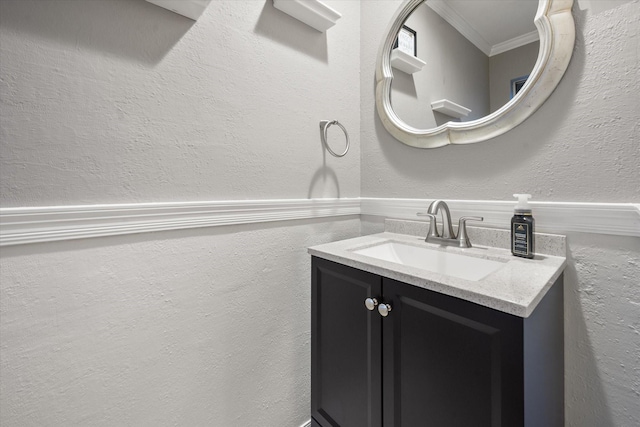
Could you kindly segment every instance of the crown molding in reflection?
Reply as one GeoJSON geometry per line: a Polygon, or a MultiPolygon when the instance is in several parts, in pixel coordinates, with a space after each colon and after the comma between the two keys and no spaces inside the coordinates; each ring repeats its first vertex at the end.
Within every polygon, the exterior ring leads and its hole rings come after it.
{"type": "Polygon", "coordinates": [[[494,56],[508,51],[528,44],[539,40],[539,34],[536,30],[531,32],[523,35],[492,46],[489,56],[494,56]]]}
{"type": "Polygon", "coordinates": [[[467,39],[488,56],[490,55],[491,49],[492,46],[463,18],[443,0],[431,0],[426,3],[429,7],[439,14],[442,18],[452,26],[467,39]]]}
{"type": "Polygon", "coordinates": [[[440,0],[431,0],[425,3],[468,40],[489,57],[511,50],[540,39],[538,31],[534,31],[494,45],[492,45],[488,42],[454,9],[450,7],[446,1],[440,0]]]}

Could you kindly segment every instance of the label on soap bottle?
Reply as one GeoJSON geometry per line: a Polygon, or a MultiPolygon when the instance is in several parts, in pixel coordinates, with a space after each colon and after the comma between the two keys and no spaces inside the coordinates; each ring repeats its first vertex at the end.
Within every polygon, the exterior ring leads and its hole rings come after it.
{"type": "Polygon", "coordinates": [[[528,258],[533,256],[533,251],[531,239],[532,235],[531,225],[524,222],[513,222],[512,227],[513,227],[512,231],[513,241],[511,245],[511,252],[515,255],[523,256],[528,258]]]}
{"type": "Polygon", "coordinates": [[[528,236],[530,235],[529,224],[517,222],[512,223],[513,228],[513,232],[512,253],[520,255],[528,256],[532,253],[528,236]]]}

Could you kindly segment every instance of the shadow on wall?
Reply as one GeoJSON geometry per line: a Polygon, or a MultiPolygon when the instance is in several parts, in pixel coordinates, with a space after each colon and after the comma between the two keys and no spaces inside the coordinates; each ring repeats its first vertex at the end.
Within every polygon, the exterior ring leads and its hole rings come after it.
{"type": "MultiPolygon", "coordinates": [[[[307,198],[340,198],[340,188],[338,176],[334,170],[326,165],[327,151],[321,142],[320,144],[323,154],[323,163],[322,167],[318,168],[311,179],[308,192],[307,198]],[[333,191],[330,188],[335,187],[333,191]]],[[[319,129],[320,142],[322,138],[322,129],[319,129]]],[[[340,151],[342,150],[337,148],[335,149],[340,151]]]]}
{"type": "Polygon", "coordinates": [[[18,32],[29,33],[48,40],[53,40],[71,47],[91,50],[129,59],[143,64],[152,65],[159,63],[162,59],[192,26],[196,22],[142,0],[94,1],[61,0],[51,1],[19,0],[1,0],[0,5],[0,25],[18,32]]]}
{"type": "Polygon", "coordinates": [[[567,266],[564,273],[564,282],[565,374],[565,415],[569,426],[613,426],[614,424],[601,377],[593,347],[589,334],[586,317],[582,305],[581,295],[585,292],[581,287],[576,266],[576,261],[568,245],[567,266]]]}
{"type": "Polygon", "coordinates": [[[457,118],[452,118],[452,117],[442,113],[435,111],[433,111],[434,118],[437,126],[440,126],[450,121],[453,122],[461,122],[461,120],[457,118]]]}
{"type": "Polygon", "coordinates": [[[266,0],[262,11],[254,29],[256,34],[266,37],[278,43],[291,48],[303,54],[307,55],[328,64],[328,57],[327,38],[326,33],[322,33],[286,14],[274,8],[272,0],[266,0]]]}
{"type": "Polygon", "coordinates": [[[395,91],[401,92],[416,99],[417,101],[418,97],[416,89],[416,85],[414,81],[414,75],[401,72],[394,72],[392,94],[394,90],[395,91]]]}
{"type": "Polygon", "coordinates": [[[323,167],[319,168],[314,174],[311,180],[307,197],[308,199],[321,198],[340,198],[340,190],[338,177],[335,171],[323,164],[323,167]],[[330,190],[331,185],[335,186],[335,191],[330,190]]]}

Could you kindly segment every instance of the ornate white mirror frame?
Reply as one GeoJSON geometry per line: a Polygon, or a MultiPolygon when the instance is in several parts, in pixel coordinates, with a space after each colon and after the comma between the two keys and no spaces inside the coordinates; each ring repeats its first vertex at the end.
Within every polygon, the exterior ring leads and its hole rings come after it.
{"type": "Polygon", "coordinates": [[[385,128],[398,140],[408,145],[419,148],[435,148],[450,144],[464,144],[480,142],[499,136],[520,124],[535,112],[546,100],[554,90],[564,74],[571,58],[575,39],[575,27],[571,10],[574,0],[539,0],[535,23],[540,35],[540,47],[537,61],[528,79],[520,91],[507,103],[501,108],[483,118],[466,122],[449,122],[432,129],[417,129],[406,124],[394,112],[391,102],[391,85],[393,77],[390,61],[390,55],[397,35],[401,27],[410,14],[426,0],[406,0],[392,19],[378,54],[376,70],[376,103],[378,114],[385,128]]]}

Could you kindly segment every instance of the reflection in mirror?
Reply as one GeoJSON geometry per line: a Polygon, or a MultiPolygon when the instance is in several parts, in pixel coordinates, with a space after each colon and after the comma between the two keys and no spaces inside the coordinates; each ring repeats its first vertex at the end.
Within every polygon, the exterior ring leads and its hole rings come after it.
{"type": "MultiPolygon", "coordinates": [[[[395,138],[405,144],[419,148],[436,148],[451,144],[469,144],[488,140],[505,133],[522,123],[542,105],[556,88],[567,68],[572,55],[575,38],[575,26],[571,11],[574,0],[538,0],[534,21],[540,37],[538,55],[530,74],[515,96],[495,111],[476,119],[462,122],[450,120],[436,127],[428,125],[412,126],[399,117],[392,104],[392,83],[396,74],[392,67],[400,66],[411,73],[420,69],[430,61],[443,66],[448,64],[449,56],[435,50],[433,54],[437,61],[429,58],[420,59],[392,48],[400,29],[414,11],[423,4],[425,0],[405,0],[391,19],[378,53],[376,65],[376,108],[382,125],[395,138]]],[[[431,108],[451,114],[470,115],[470,110],[453,100],[428,98],[431,108]]],[[[468,78],[454,78],[454,71],[470,69],[479,73],[476,65],[463,63],[462,67],[447,67],[439,76],[441,83],[451,83],[455,86],[462,86],[468,78]]],[[[396,93],[413,93],[415,99],[418,95],[413,79],[402,82],[399,78],[395,88],[396,93]]],[[[495,0],[495,4],[505,7],[509,0],[495,0]]],[[[460,0],[467,7],[477,2],[460,0]]],[[[517,0],[516,4],[522,5],[532,0],[517,0]]],[[[427,0],[430,5],[442,0],[427,0]]],[[[491,45],[488,46],[487,56],[491,56],[491,45]]],[[[441,50],[453,50],[447,47],[439,46],[441,50]]],[[[423,43],[417,39],[418,48],[423,43]]],[[[447,0],[447,4],[458,0],[447,0]]],[[[485,11],[480,8],[478,15],[485,11]]],[[[494,14],[494,10],[487,13],[494,14]]],[[[416,31],[418,39],[420,34],[416,31]]]]}
{"type": "Polygon", "coordinates": [[[450,121],[471,121],[485,117],[504,106],[520,89],[535,66],[539,51],[539,36],[534,21],[539,0],[427,0],[413,11],[403,24],[415,32],[417,57],[425,63],[420,70],[410,74],[395,67],[392,62],[393,81],[391,87],[391,104],[398,117],[408,125],[420,129],[432,129],[450,121]],[[447,100],[464,108],[460,112],[438,109],[434,101],[447,100]]]}

